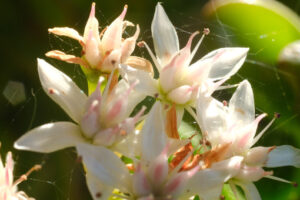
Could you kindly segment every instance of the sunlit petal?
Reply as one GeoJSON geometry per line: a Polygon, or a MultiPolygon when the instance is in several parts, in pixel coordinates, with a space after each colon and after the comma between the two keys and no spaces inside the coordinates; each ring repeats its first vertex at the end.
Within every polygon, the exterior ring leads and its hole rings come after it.
{"type": "Polygon", "coordinates": [[[172,57],[175,53],[179,51],[179,43],[177,34],[174,26],[173,26],[160,3],[158,3],[155,12],[151,27],[154,44],[156,54],[161,63],[159,63],[163,66],[168,63],[168,62],[172,57]]]}
{"type": "Polygon", "coordinates": [[[265,167],[276,167],[289,166],[300,167],[300,149],[295,148],[289,145],[283,145],[277,147],[269,153],[267,162],[265,165],[265,167]]]}
{"type": "Polygon", "coordinates": [[[48,63],[42,59],[38,59],[38,71],[39,75],[43,88],[47,95],[51,98],[64,109],[67,114],[76,122],[79,122],[84,112],[85,102],[87,101],[87,97],[69,77],[62,72],[58,70],[48,63]]]}
{"type": "Polygon", "coordinates": [[[14,147],[21,150],[25,150],[46,153],[48,153],[63,149],[65,148],[74,146],[80,143],[86,143],[85,139],[82,137],[80,127],[70,122],[54,122],[56,123],[51,123],[40,126],[26,133],[20,138],[15,142],[14,147]]]}

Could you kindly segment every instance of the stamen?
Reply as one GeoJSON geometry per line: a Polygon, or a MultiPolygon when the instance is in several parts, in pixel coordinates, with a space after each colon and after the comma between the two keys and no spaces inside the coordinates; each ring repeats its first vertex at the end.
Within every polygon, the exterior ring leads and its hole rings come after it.
{"type": "Polygon", "coordinates": [[[13,186],[16,186],[22,182],[26,180],[27,180],[27,178],[33,171],[37,171],[41,169],[42,168],[41,165],[36,165],[30,169],[27,173],[23,175],[13,183],[13,186]]]}
{"type": "Polygon", "coordinates": [[[275,111],[274,116],[276,119],[280,118],[281,115],[279,115],[281,114],[276,112],[275,111]]]}
{"type": "Polygon", "coordinates": [[[112,77],[111,81],[109,85],[109,90],[108,95],[112,92],[116,85],[117,85],[118,81],[119,74],[117,70],[115,70],[112,77]]]}
{"type": "Polygon", "coordinates": [[[287,183],[293,185],[295,187],[299,186],[298,185],[297,182],[288,181],[288,180],[273,176],[265,176],[265,178],[267,178],[281,182],[287,183]]]}
{"type": "Polygon", "coordinates": [[[193,151],[191,151],[187,154],[186,155],[174,169],[170,172],[169,177],[171,177],[175,174],[179,172],[179,171],[187,160],[192,155],[193,151]]]}
{"type": "Polygon", "coordinates": [[[296,187],[298,187],[298,183],[297,182],[293,182],[293,186],[296,187]]]}
{"type": "Polygon", "coordinates": [[[104,34],[105,30],[106,31],[108,27],[107,25],[100,33],[99,38],[100,36],[100,40],[104,34]]]}
{"type": "Polygon", "coordinates": [[[199,34],[199,31],[197,31],[193,33],[189,38],[187,43],[185,47],[186,48],[190,49],[192,44],[192,40],[193,40],[195,36],[199,34]]]}
{"type": "Polygon", "coordinates": [[[144,113],[147,108],[146,106],[143,106],[141,110],[134,116],[134,120],[136,124],[140,119],[141,117],[144,113]]]}
{"type": "MultiPolygon", "coordinates": [[[[187,110],[185,111],[189,111],[188,112],[194,119],[197,123],[197,124],[201,124],[199,120],[198,119],[197,115],[193,109],[193,108],[189,106],[189,107],[184,108],[187,110]]],[[[205,138],[204,135],[203,138],[205,138]]]]}
{"type": "Polygon", "coordinates": [[[159,71],[161,71],[162,67],[159,63],[156,57],[153,53],[151,49],[149,47],[145,41],[140,41],[142,42],[138,42],[137,45],[140,47],[146,47],[147,50],[157,69],[159,71]]]}
{"type": "Polygon", "coordinates": [[[114,69],[110,74],[105,88],[103,92],[103,96],[102,94],[104,101],[106,101],[109,95],[110,91],[110,85],[113,81],[112,78],[113,80],[113,75],[114,77],[116,72],[117,74],[116,69],[114,69]]]}
{"type": "Polygon", "coordinates": [[[204,28],[203,33],[204,35],[208,35],[210,33],[210,29],[208,28],[204,28]]]}
{"type": "MultiPolygon", "coordinates": [[[[274,116],[274,117],[264,129],[254,138],[253,143],[252,145],[256,144],[256,143],[262,136],[266,131],[273,123],[277,118],[274,116]]],[[[264,117],[267,115],[265,114],[263,117],[264,117]]]]}
{"type": "Polygon", "coordinates": [[[221,90],[234,88],[238,86],[239,86],[239,84],[235,84],[233,85],[220,86],[214,91],[218,91],[221,90]]]}
{"type": "Polygon", "coordinates": [[[209,30],[208,28],[204,28],[203,33],[200,39],[194,48],[192,52],[190,57],[190,61],[192,60],[201,44],[204,39],[206,35],[208,35],[210,31],[209,30]]]}

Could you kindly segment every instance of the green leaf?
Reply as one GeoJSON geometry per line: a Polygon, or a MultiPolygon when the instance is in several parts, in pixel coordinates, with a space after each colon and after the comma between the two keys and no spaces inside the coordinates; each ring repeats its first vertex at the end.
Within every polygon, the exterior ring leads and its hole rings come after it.
{"type": "Polygon", "coordinates": [[[203,13],[206,18],[219,20],[226,29],[223,33],[224,38],[228,37],[225,32],[229,35],[233,33],[235,37],[229,37],[235,42],[236,40],[239,44],[250,47],[252,53],[257,53],[255,58],[271,63],[276,63],[280,51],[288,44],[300,38],[300,21],[298,16],[294,12],[284,5],[277,1],[269,0],[215,0],[210,2],[203,8],[203,13]]]}
{"type": "Polygon", "coordinates": [[[234,192],[231,186],[229,185],[231,184],[224,184],[222,191],[222,196],[223,196],[225,200],[246,200],[241,190],[238,188],[234,186],[235,187],[234,192]]]}
{"type": "Polygon", "coordinates": [[[184,121],[181,122],[181,123],[178,131],[180,136],[181,136],[182,139],[187,139],[196,134],[198,131],[192,124],[184,121]]]}

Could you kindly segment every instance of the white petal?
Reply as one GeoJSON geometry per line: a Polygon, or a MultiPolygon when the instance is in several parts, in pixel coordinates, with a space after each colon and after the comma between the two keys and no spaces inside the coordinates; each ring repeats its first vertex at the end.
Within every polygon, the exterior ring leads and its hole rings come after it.
{"type": "Polygon", "coordinates": [[[241,164],[244,158],[241,156],[234,156],[230,158],[213,164],[211,168],[211,169],[218,170],[218,171],[223,173],[224,177],[224,182],[228,181],[229,179],[233,177],[239,173],[241,168],[241,164]]]}
{"type": "Polygon", "coordinates": [[[245,160],[245,162],[247,165],[254,166],[263,166],[266,162],[270,152],[272,151],[274,147],[263,147],[259,146],[257,147],[251,148],[247,153],[245,160]]]}
{"type": "Polygon", "coordinates": [[[85,104],[87,100],[86,96],[69,77],[62,72],[58,70],[48,63],[42,59],[38,59],[38,71],[40,80],[44,90],[49,97],[51,98],[64,109],[64,110],[75,122],[79,122],[83,116],[85,104]]]}
{"type": "Polygon", "coordinates": [[[120,153],[130,158],[136,158],[136,156],[141,156],[141,139],[142,141],[141,135],[139,131],[135,131],[135,132],[128,135],[128,136],[118,143],[112,146],[111,149],[120,153]]]}
{"type": "Polygon", "coordinates": [[[203,59],[201,59],[191,65],[187,68],[186,69],[188,73],[187,74],[186,81],[191,85],[197,83],[201,85],[203,81],[204,81],[207,79],[210,68],[208,66],[212,65],[211,64],[211,60],[209,58],[205,59],[207,58],[203,59]]]}
{"type": "Polygon", "coordinates": [[[154,183],[156,184],[152,187],[159,189],[157,188],[162,185],[166,180],[169,171],[168,158],[167,153],[168,152],[164,151],[162,153],[153,160],[152,161],[149,166],[148,171],[148,176],[152,183],[154,183]]]}
{"type": "Polygon", "coordinates": [[[15,142],[14,147],[17,149],[32,151],[38,152],[47,153],[53,152],[65,148],[74,146],[78,144],[88,142],[82,137],[80,127],[73,123],[69,122],[54,122],[56,123],[51,123],[40,126],[26,133],[20,138],[15,142]]]}
{"type": "Polygon", "coordinates": [[[222,134],[219,133],[223,133],[228,130],[227,129],[227,118],[228,116],[226,108],[222,103],[211,97],[207,97],[200,95],[199,94],[197,105],[197,117],[200,124],[201,130],[203,133],[207,133],[208,139],[212,144],[213,146],[218,144],[222,144],[222,134]]]}
{"type": "Polygon", "coordinates": [[[250,84],[247,80],[244,80],[244,81],[240,83],[238,87],[230,100],[229,104],[229,108],[230,116],[232,121],[240,121],[242,124],[246,125],[254,121],[255,117],[255,110],[253,93],[252,88],[250,84]]]}
{"type": "Polygon", "coordinates": [[[222,172],[215,170],[210,169],[206,169],[198,172],[188,180],[187,185],[186,187],[188,191],[185,194],[189,196],[198,194],[201,198],[201,199],[208,200],[218,200],[220,197],[223,185],[226,176],[227,175],[222,172]]]}
{"type": "Polygon", "coordinates": [[[300,149],[295,148],[289,145],[283,145],[277,147],[269,153],[268,159],[266,164],[265,167],[276,167],[289,166],[300,167],[300,149]]]}
{"type": "Polygon", "coordinates": [[[167,63],[174,54],[179,51],[179,43],[177,34],[175,28],[172,24],[165,12],[162,6],[158,2],[155,12],[151,27],[155,50],[157,56],[161,62],[160,64],[163,66],[167,63]]]}
{"type": "Polygon", "coordinates": [[[243,190],[246,196],[246,199],[249,200],[261,200],[260,194],[259,193],[255,185],[251,182],[236,182],[236,184],[240,186],[243,190]]]}
{"type": "Polygon", "coordinates": [[[96,200],[104,200],[108,199],[111,195],[113,191],[114,188],[109,186],[105,184],[96,177],[96,176],[89,172],[87,172],[86,176],[86,180],[88,188],[93,199],[96,200]]]}
{"type": "Polygon", "coordinates": [[[161,103],[157,101],[153,106],[150,111],[150,112],[147,117],[144,125],[141,132],[142,136],[142,159],[146,161],[152,162],[158,155],[160,155],[163,150],[166,146],[166,134],[164,128],[164,123],[161,103]]]}
{"type": "Polygon", "coordinates": [[[137,196],[145,196],[151,194],[151,185],[148,179],[147,175],[142,169],[141,165],[139,164],[137,164],[136,168],[135,166],[135,171],[133,175],[133,180],[132,184],[133,188],[133,193],[137,196]]]}
{"type": "Polygon", "coordinates": [[[130,184],[130,176],[128,170],[125,165],[118,156],[111,151],[104,147],[100,146],[96,146],[88,144],[80,144],[76,146],[79,155],[82,156],[83,162],[87,169],[87,171],[93,174],[103,183],[111,187],[120,189],[124,192],[128,192],[130,187],[129,182],[130,184]]]}
{"type": "Polygon", "coordinates": [[[136,83],[137,80],[138,82],[136,86],[135,85],[135,90],[145,95],[153,96],[158,93],[157,85],[157,81],[151,77],[151,74],[142,70],[136,69],[131,67],[127,65],[121,65],[120,72],[123,78],[131,84],[136,83]]]}
{"type": "Polygon", "coordinates": [[[71,28],[65,27],[57,27],[49,29],[48,30],[49,32],[57,35],[69,37],[79,41],[80,42],[84,41],[83,40],[83,39],[76,30],[75,30],[71,28]]]}
{"type": "Polygon", "coordinates": [[[212,65],[210,69],[209,78],[216,80],[219,80],[224,78],[228,78],[237,72],[244,62],[246,58],[248,50],[250,49],[246,48],[222,48],[211,52],[203,58],[201,59],[206,59],[211,58],[212,60],[212,65]]]}

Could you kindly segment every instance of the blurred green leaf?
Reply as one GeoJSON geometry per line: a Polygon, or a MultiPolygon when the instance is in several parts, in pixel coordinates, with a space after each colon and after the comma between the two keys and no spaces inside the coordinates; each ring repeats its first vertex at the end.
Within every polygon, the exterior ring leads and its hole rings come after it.
{"type": "Polygon", "coordinates": [[[229,26],[229,30],[236,35],[232,40],[237,40],[242,45],[251,47],[251,53],[257,53],[255,57],[267,62],[273,63],[276,61],[280,51],[288,44],[300,38],[300,21],[298,16],[291,10],[279,2],[272,0],[212,0],[204,7],[203,12],[206,17],[211,19],[215,18],[219,20],[223,23],[229,26]]]}

